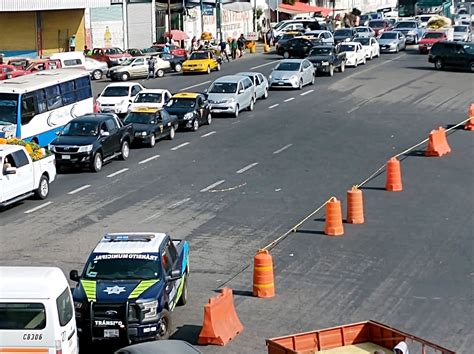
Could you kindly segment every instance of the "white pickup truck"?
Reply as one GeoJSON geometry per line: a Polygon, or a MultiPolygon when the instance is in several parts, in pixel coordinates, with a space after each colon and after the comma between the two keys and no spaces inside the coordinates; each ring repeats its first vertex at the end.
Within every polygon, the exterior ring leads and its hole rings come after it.
{"type": "Polygon", "coordinates": [[[37,161],[33,161],[28,153],[23,146],[4,144],[0,144],[0,207],[4,207],[11,204],[34,195],[39,199],[45,199],[49,193],[49,183],[55,180],[56,174],[55,161],[54,155],[45,157],[37,161]]]}

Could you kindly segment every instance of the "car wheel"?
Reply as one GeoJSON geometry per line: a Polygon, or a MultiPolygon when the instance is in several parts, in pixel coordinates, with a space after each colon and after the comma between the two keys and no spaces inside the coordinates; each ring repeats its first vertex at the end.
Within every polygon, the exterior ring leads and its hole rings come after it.
{"type": "Polygon", "coordinates": [[[312,85],[316,84],[315,83],[316,72],[313,76],[312,74],[312,78],[310,84],[312,85]]]}
{"type": "Polygon", "coordinates": [[[283,54],[283,57],[286,59],[290,58],[290,53],[287,51],[286,50],[283,54]]]}
{"type": "Polygon", "coordinates": [[[198,119],[195,119],[193,123],[192,129],[193,131],[197,131],[199,128],[199,123],[198,119]]]}
{"type": "Polygon", "coordinates": [[[334,76],[334,68],[332,64],[329,66],[329,76],[332,77],[334,76]]]}
{"type": "Polygon", "coordinates": [[[209,65],[207,68],[207,72],[206,70],[207,74],[209,74],[211,73],[211,69],[209,65]]]}
{"type": "Polygon", "coordinates": [[[121,80],[124,81],[128,81],[130,79],[130,75],[127,73],[122,73],[121,76],[121,80]]]}
{"type": "Polygon", "coordinates": [[[217,63],[217,65],[216,70],[219,71],[221,70],[221,66],[220,63],[217,63]]]}
{"type": "Polygon", "coordinates": [[[373,58],[373,54],[372,51],[369,57],[369,60],[372,60],[373,58]]]}
{"type": "Polygon", "coordinates": [[[156,138],[154,134],[152,134],[150,138],[149,147],[153,148],[155,146],[156,142],[156,138]]]}
{"type": "Polygon", "coordinates": [[[156,336],[157,341],[158,340],[164,340],[168,339],[171,333],[171,327],[172,325],[171,321],[171,317],[169,313],[166,309],[163,309],[161,313],[160,319],[158,324],[158,328],[156,336]]]}
{"type": "Polygon", "coordinates": [[[188,297],[188,293],[187,280],[188,276],[186,275],[184,275],[183,279],[184,285],[183,283],[182,293],[177,303],[178,306],[182,306],[186,305],[188,297]]]}
{"type": "Polygon", "coordinates": [[[160,69],[158,71],[157,69],[156,76],[160,78],[164,76],[164,70],[160,69]]]}
{"type": "Polygon", "coordinates": [[[265,99],[267,99],[269,95],[268,90],[269,89],[265,89],[263,97],[265,99]]]}
{"type": "Polygon", "coordinates": [[[399,47],[397,44],[396,51],[394,52],[399,53],[399,47]]]}
{"type": "Polygon", "coordinates": [[[42,200],[46,199],[49,193],[49,180],[47,176],[46,175],[42,175],[40,179],[38,187],[36,191],[35,190],[35,195],[37,199],[41,199],[42,200]]]}
{"type": "Polygon", "coordinates": [[[175,129],[173,125],[170,129],[170,131],[168,137],[169,140],[173,140],[175,137],[175,129]]]}
{"type": "Polygon", "coordinates": [[[470,65],[470,71],[473,72],[474,72],[474,62],[471,62],[470,65]]]}
{"type": "Polygon", "coordinates": [[[94,156],[93,160],[92,169],[94,172],[98,172],[102,169],[103,165],[102,156],[100,152],[97,152],[94,156]]]}
{"type": "Polygon", "coordinates": [[[443,62],[441,58],[436,58],[434,65],[437,70],[442,70],[444,66],[443,62]]]}
{"type": "Polygon", "coordinates": [[[253,111],[254,107],[254,98],[252,97],[250,101],[250,103],[248,107],[249,112],[250,111],[253,111]]]}
{"type": "Polygon", "coordinates": [[[345,62],[343,61],[340,66],[339,69],[339,70],[342,74],[345,70],[345,62]]]}
{"type": "Polygon", "coordinates": [[[234,113],[234,117],[237,118],[238,118],[239,114],[239,105],[236,105],[236,108],[234,113]]]}
{"type": "Polygon", "coordinates": [[[93,71],[92,76],[94,80],[99,80],[101,79],[103,74],[101,70],[97,69],[93,71]]]}
{"type": "Polygon", "coordinates": [[[206,125],[207,123],[207,125],[211,125],[212,120],[212,116],[210,112],[207,117],[206,125]]]}
{"type": "Polygon", "coordinates": [[[364,56],[362,63],[364,66],[366,63],[366,59],[364,56]]]}
{"type": "Polygon", "coordinates": [[[178,63],[175,65],[174,71],[175,69],[175,72],[181,72],[182,68],[182,65],[178,63]]]}
{"type": "Polygon", "coordinates": [[[414,43],[415,45],[418,44],[419,41],[418,36],[415,36],[414,43]]]}
{"type": "Polygon", "coordinates": [[[355,60],[354,62],[354,64],[355,62],[354,67],[357,68],[358,64],[357,60],[355,60]]]}
{"type": "Polygon", "coordinates": [[[124,140],[126,141],[123,141],[121,147],[120,158],[121,160],[125,160],[128,159],[130,153],[130,149],[128,141],[124,140]]]}
{"type": "Polygon", "coordinates": [[[304,84],[303,83],[303,79],[301,78],[299,82],[299,84],[298,89],[301,90],[303,88],[304,84]]]}

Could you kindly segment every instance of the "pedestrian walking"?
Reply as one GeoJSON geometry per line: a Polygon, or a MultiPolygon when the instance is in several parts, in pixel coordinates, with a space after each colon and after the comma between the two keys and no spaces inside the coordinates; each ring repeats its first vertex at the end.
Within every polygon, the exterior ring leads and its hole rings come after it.
{"type": "Polygon", "coordinates": [[[71,52],[75,51],[76,44],[75,43],[75,35],[73,34],[69,39],[69,51],[71,51],[71,52]]]}
{"type": "Polygon", "coordinates": [[[246,42],[246,40],[243,34],[241,34],[237,41],[238,48],[240,52],[239,58],[243,56],[246,42]]]}
{"type": "Polygon", "coordinates": [[[154,57],[153,56],[149,58],[148,63],[148,70],[147,81],[151,76],[154,80],[155,78],[155,63],[156,61],[154,57]]]}
{"type": "Polygon", "coordinates": [[[222,39],[220,43],[220,44],[221,57],[223,61],[224,63],[224,58],[228,61],[226,62],[230,62],[229,55],[228,57],[227,50],[227,43],[222,39]]]}
{"type": "Polygon", "coordinates": [[[237,51],[238,47],[236,39],[233,39],[231,43],[231,47],[232,59],[235,60],[237,56],[237,51]]]}

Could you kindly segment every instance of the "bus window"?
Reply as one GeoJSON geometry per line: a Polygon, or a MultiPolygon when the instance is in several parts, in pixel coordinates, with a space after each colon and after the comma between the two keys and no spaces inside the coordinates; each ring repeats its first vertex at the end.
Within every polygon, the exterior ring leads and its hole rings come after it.
{"type": "Polygon", "coordinates": [[[84,100],[92,97],[92,92],[91,88],[90,79],[89,77],[82,77],[75,80],[76,87],[77,91],[76,93],[77,97],[77,100],[84,100]]]}
{"type": "Polygon", "coordinates": [[[74,80],[72,80],[60,84],[61,88],[62,97],[63,101],[63,105],[67,105],[75,103],[76,101],[75,87],[74,80]]]}
{"type": "Polygon", "coordinates": [[[2,124],[8,123],[13,124],[17,124],[18,97],[18,95],[16,94],[4,93],[0,93],[0,122],[5,122],[2,124]]]}
{"type": "Polygon", "coordinates": [[[21,99],[21,125],[28,124],[35,115],[36,114],[35,103],[35,98],[36,98],[34,93],[28,93],[24,95],[23,95],[21,99]]]}
{"type": "Polygon", "coordinates": [[[55,85],[45,88],[47,103],[48,110],[51,110],[59,108],[62,106],[62,99],[61,97],[59,85],[55,85]]]}

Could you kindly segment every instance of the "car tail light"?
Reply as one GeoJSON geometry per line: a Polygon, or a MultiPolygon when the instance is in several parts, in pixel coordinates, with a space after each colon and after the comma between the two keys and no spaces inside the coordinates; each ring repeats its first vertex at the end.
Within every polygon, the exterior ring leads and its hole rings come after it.
{"type": "Polygon", "coordinates": [[[56,354],[62,354],[62,347],[61,342],[60,340],[56,340],[55,343],[56,354]]]}

